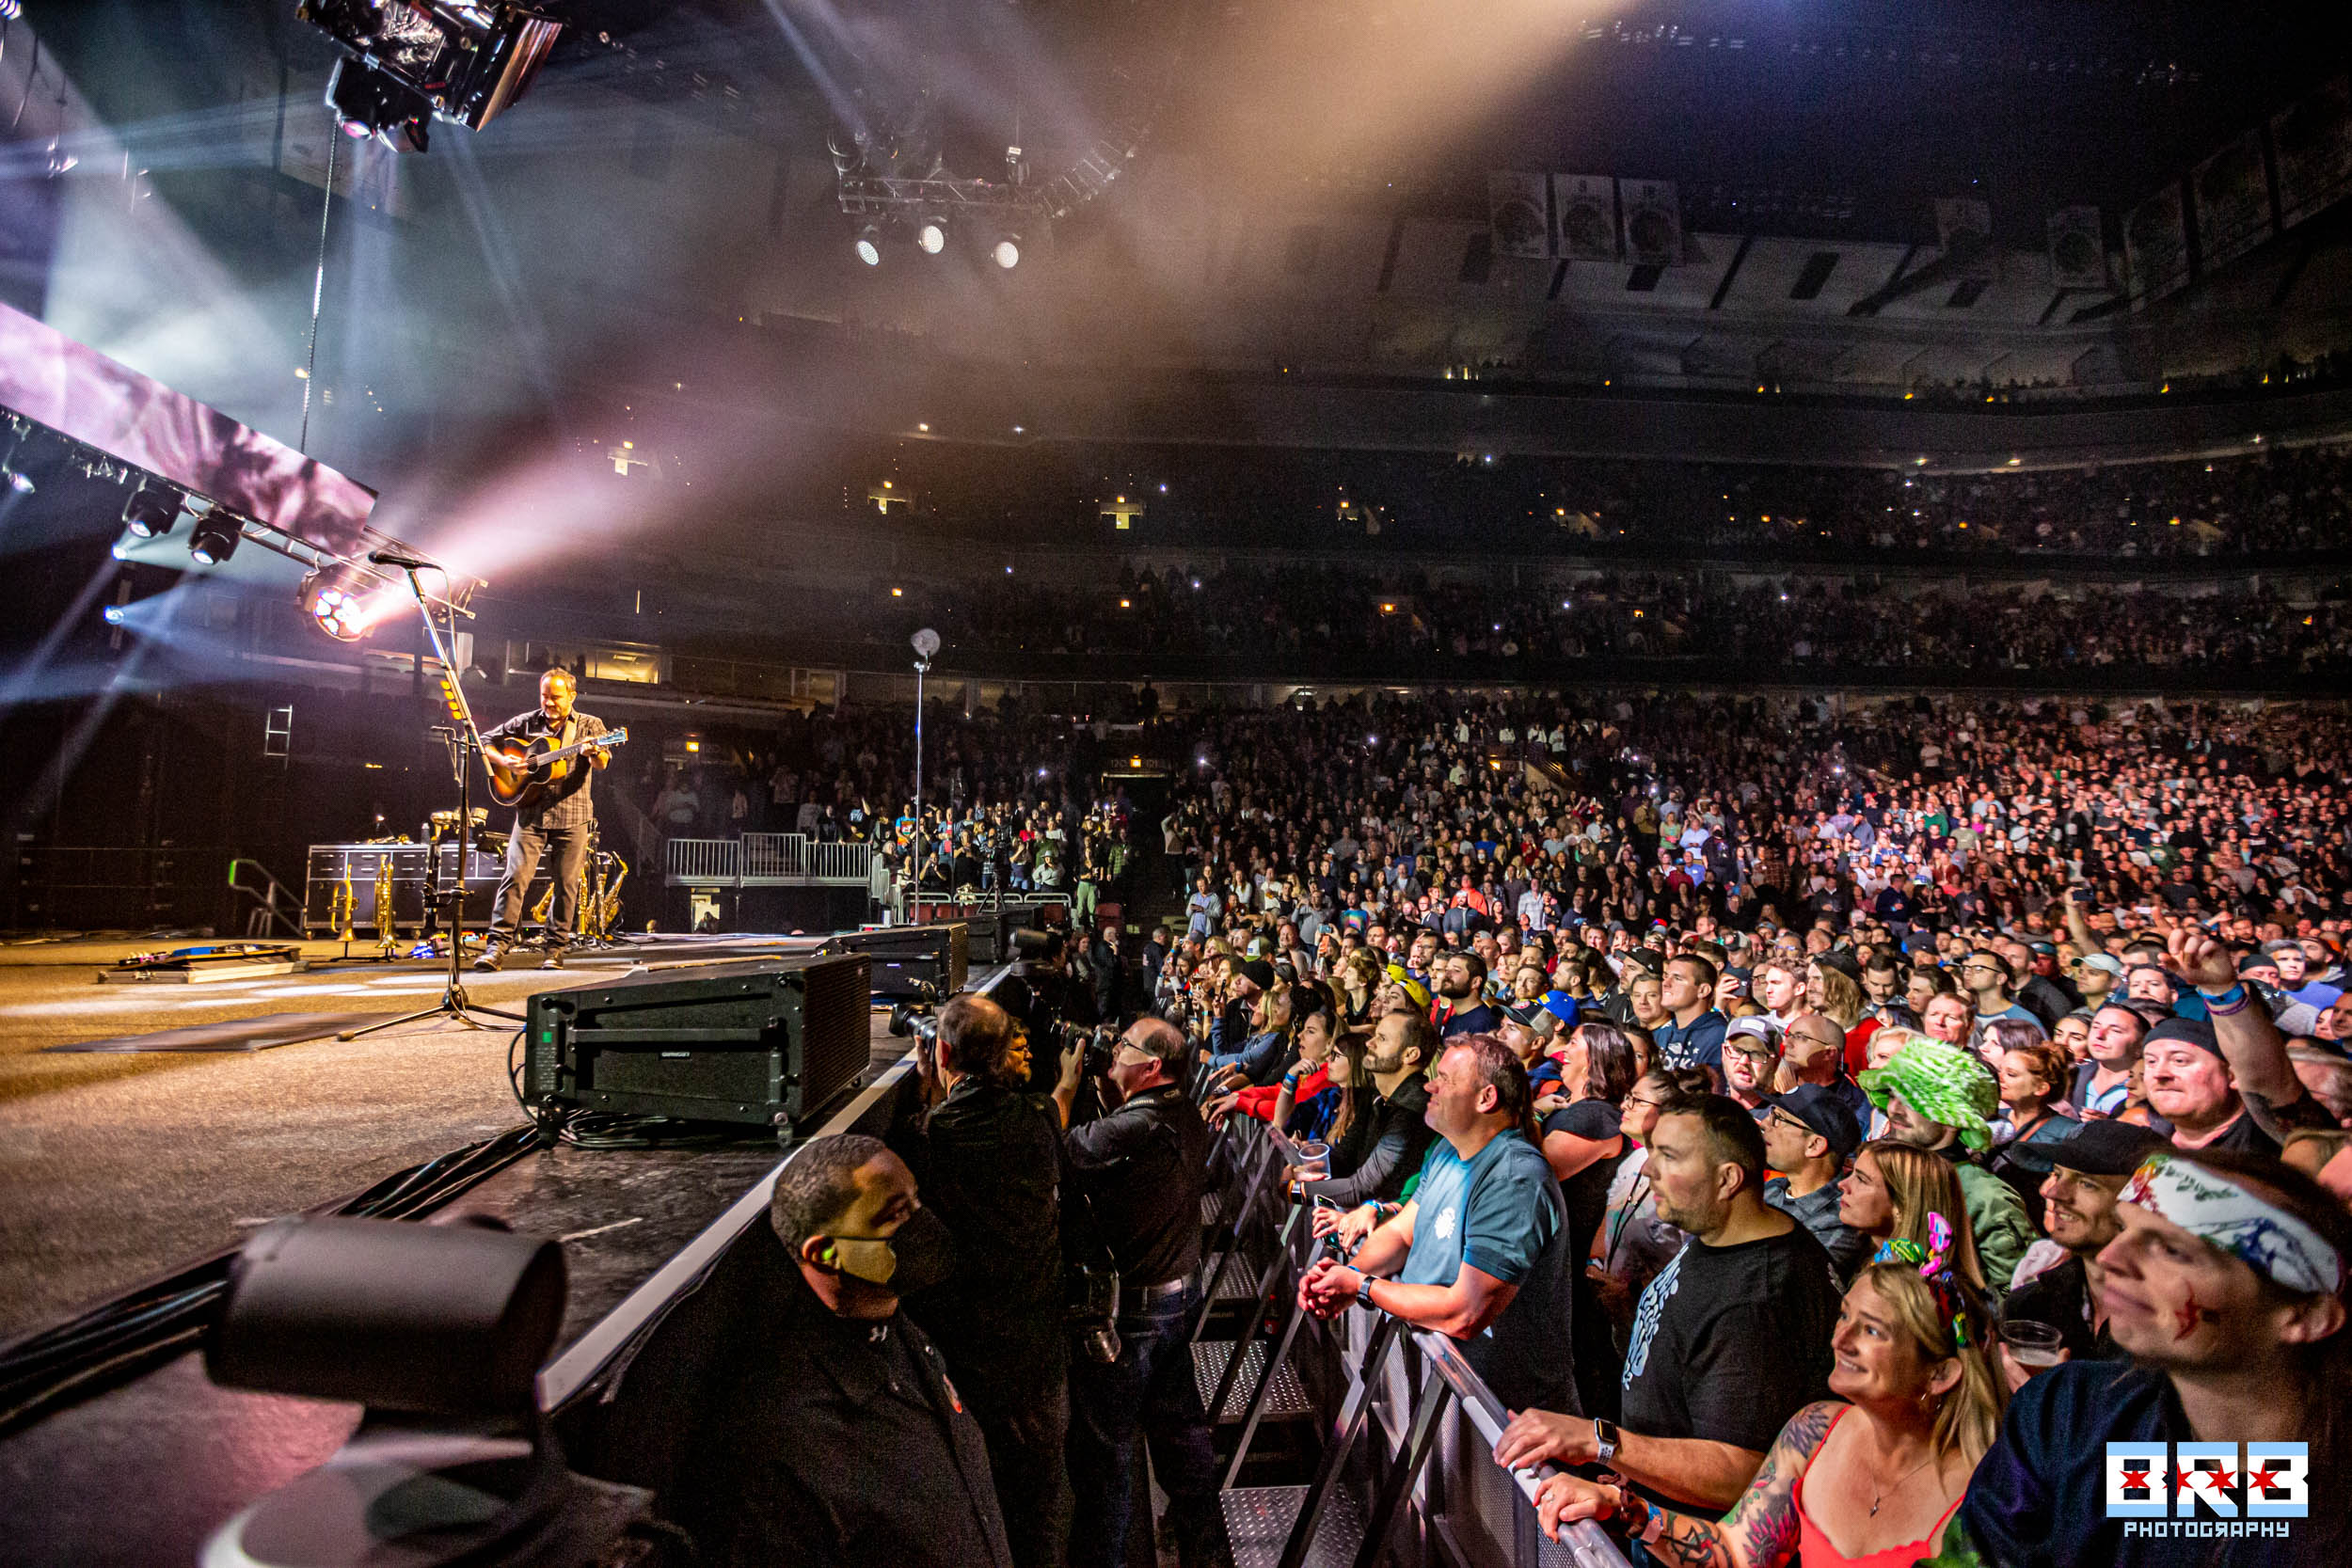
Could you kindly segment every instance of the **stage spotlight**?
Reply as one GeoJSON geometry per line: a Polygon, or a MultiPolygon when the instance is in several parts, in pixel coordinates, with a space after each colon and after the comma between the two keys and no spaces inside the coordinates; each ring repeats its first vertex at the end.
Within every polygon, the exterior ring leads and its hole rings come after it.
{"type": "Polygon", "coordinates": [[[945,220],[934,217],[923,219],[916,231],[916,242],[920,249],[929,254],[936,255],[943,250],[946,243],[945,220]]]}
{"type": "Polygon", "coordinates": [[[236,519],[215,509],[205,513],[196,520],[189,543],[190,555],[198,563],[210,566],[225,563],[233,556],[243,535],[236,519]]]}
{"type": "Polygon", "coordinates": [[[878,266],[882,260],[882,232],[880,225],[868,224],[861,230],[855,244],[855,250],[859,259],[867,266],[878,266]]]}
{"type": "Polygon", "coordinates": [[[141,486],[127,499],[122,515],[122,521],[131,533],[142,539],[163,536],[172,531],[184,499],[181,493],[165,487],[141,486]]]}
{"type": "Polygon", "coordinates": [[[340,641],[355,641],[365,634],[369,624],[365,602],[382,584],[376,578],[353,564],[316,567],[303,579],[298,594],[298,604],[318,628],[340,641]]]}
{"type": "Polygon", "coordinates": [[[337,118],[342,133],[355,140],[377,136],[397,150],[422,152],[427,150],[433,103],[388,72],[345,58],[338,60],[330,74],[324,103],[337,118]]]}
{"type": "Polygon", "coordinates": [[[998,266],[1008,270],[1014,268],[1020,261],[1019,235],[1009,233],[1000,238],[993,251],[993,257],[998,266]]]}
{"type": "Polygon", "coordinates": [[[119,604],[109,604],[103,608],[102,616],[104,623],[112,626],[119,626],[125,624],[127,617],[127,607],[119,604]]]}
{"type": "Polygon", "coordinates": [[[29,494],[35,492],[36,484],[29,475],[22,471],[11,467],[6,471],[8,483],[12,490],[20,494],[29,494]]]}

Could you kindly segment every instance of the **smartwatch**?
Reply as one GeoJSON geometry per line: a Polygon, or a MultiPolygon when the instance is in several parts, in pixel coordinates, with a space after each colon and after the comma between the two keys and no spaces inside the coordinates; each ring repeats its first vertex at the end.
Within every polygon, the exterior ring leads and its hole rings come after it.
{"type": "Polygon", "coordinates": [[[1604,1464],[1613,1463],[1621,1439],[1621,1433],[1614,1423],[1597,1418],[1593,1421],[1597,1462],[1604,1464]]]}
{"type": "Polygon", "coordinates": [[[1375,1277],[1367,1273],[1359,1276],[1359,1286],[1358,1293],[1358,1300],[1359,1305],[1370,1310],[1378,1310],[1372,1297],[1372,1288],[1375,1277]]]}

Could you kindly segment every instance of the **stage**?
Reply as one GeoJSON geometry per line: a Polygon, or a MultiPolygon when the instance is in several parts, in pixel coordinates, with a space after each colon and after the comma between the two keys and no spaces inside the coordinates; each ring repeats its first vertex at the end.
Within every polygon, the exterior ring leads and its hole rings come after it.
{"type": "MultiPolygon", "coordinates": [[[[309,973],[198,984],[97,982],[97,972],[127,954],[169,945],[152,941],[26,942],[0,948],[0,1339],[47,1327],[127,1289],[225,1249],[274,1216],[337,1201],[403,1169],[522,1124],[506,1072],[512,1027],[478,1031],[437,1021],[342,1042],[331,1036],[261,1049],[57,1050],[273,1015],[397,1014],[434,1003],[446,971],[427,961],[342,962],[339,943],[304,942],[309,973]]],[[[0,1510],[18,1522],[0,1545],[3,1562],[187,1563],[206,1532],[237,1506],[326,1457],[352,1428],[354,1408],[214,1390],[190,1354],[0,1441],[0,1510]]],[[[562,1146],[526,1155],[455,1199],[436,1217],[483,1212],[564,1243],[571,1287],[558,1351],[569,1346],[778,1163],[773,1139],[709,1148],[591,1151],[562,1146]]],[[[465,978],[476,1003],[516,1011],[533,992],[574,987],[638,964],[672,964],[786,951],[785,942],[747,938],[672,938],[570,960],[561,973],[522,966],[465,978]]],[[[906,1050],[873,1013],[871,1083],[906,1050]]]]}

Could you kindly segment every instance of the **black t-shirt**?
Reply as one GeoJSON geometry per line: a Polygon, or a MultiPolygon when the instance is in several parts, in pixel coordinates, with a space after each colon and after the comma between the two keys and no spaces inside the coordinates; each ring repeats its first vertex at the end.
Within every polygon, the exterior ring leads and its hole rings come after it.
{"type": "MultiPolygon", "coordinates": [[[[1589,1252],[1605,1212],[1609,1186],[1625,1154],[1622,1143],[1616,1154],[1601,1157],[1560,1183],[1567,1211],[1573,1258],[1580,1269],[1589,1252]]],[[[1593,1141],[1603,1141],[1621,1136],[1619,1107],[1600,1099],[1586,1099],[1555,1110],[1542,1122],[1543,1133],[1560,1132],[1593,1141]]]]}
{"type": "Polygon", "coordinates": [[[1807,1402],[1827,1398],[1826,1377],[1833,1362],[1830,1343],[1842,1294],[1827,1252],[1804,1227],[1790,1219],[1787,1233],[1730,1246],[1709,1247],[1693,1237],[1652,1281],[1636,1310],[1623,1374],[1622,1423],[1628,1430],[1661,1438],[1697,1438],[1765,1451],[1787,1420],[1807,1402]]]}

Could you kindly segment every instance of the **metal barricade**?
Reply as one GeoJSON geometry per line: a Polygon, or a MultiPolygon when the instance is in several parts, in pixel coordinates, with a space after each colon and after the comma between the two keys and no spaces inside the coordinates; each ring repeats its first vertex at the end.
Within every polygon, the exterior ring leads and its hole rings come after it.
{"type": "Polygon", "coordinates": [[[672,838],[665,847],[665,871],[670,881],[717,885],[734,885],[741,879],[741,844],[739,840],[672,838]]]}
{"type": "MultiPolygon", "coordinates": [[[[1279,1313],[1279,1328],[1247,1398],[1237,1446],[1222,1475],[1228,1526],[1241,1568],[1443,1563],[1454,1568],[1626,1568],[1626,1559],[1605,1533],[1589,1522],[1564,1527],[1556,1544],[1542,1537],[1534,1506],[1537,1488],[1555,1469],[1548,1465],[1505,1472],[1491,1458],[1509,1415],[1448,1338],[1359,1307],[1327,1323],[1298,1306],[1296,1286],[1318,1251],[1307,1209],[1289,1202],[1279,1174],[1271,1183],[1271,1207],[1286,1212],[1271,1255],[1257,1274],[1256,1309],[1244,1326],[1209,1410],[1223,1411],[1250,1347],[1279,1313]],[[1312,1483],[1299,1487],[1235,1488],[1277,1370],[1295,1356],[1320,1362],[1304,1382],[1338,1397],[1323,1425],[1323,1449],[1312,1483]]],[[[1266,1188],[1246,1196],[1270,1163],[1263,1156],[1279,1133],[1252,1118],[1239,1130],[1225,1195],[1233,1206],[1233,1256],[1239,1257],[1248,1217],[1267,1208],[1266,1188]]]]}

